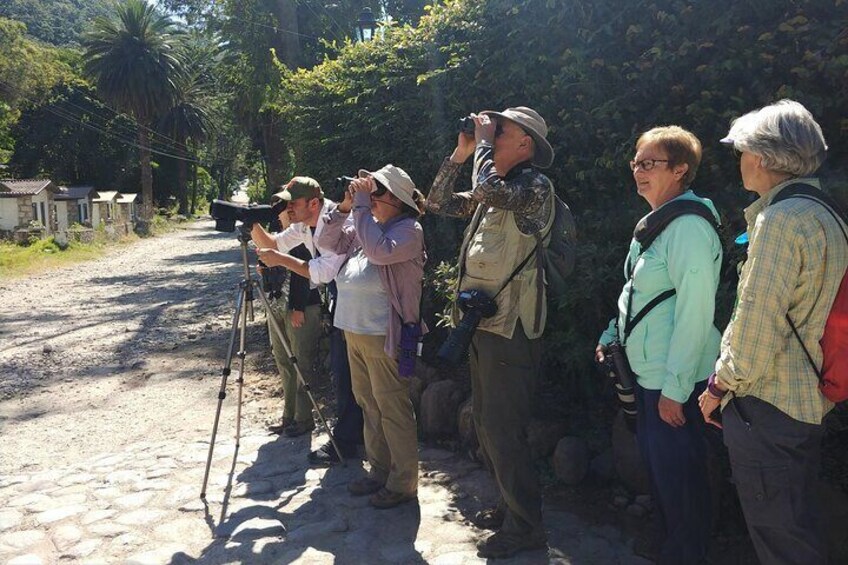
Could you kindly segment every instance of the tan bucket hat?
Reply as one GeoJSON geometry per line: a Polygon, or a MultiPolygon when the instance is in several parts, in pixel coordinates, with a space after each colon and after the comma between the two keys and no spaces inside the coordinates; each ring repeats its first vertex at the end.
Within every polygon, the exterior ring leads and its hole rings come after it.
{"type": "Polygon", "coordinates": [[[528,107],[521,106],[509,108],[501,112],[493,111],[484,111],[479,114],[484,115],[497,116],[513,122],[520,126],[526,133],[532,137],[535,143],[535,152],[533,160],[533,164],[541,168],[547,168],[552,164],[554,153],[552,146],[546,139],[548,129],[545,120],[534,110],[528,107]]]}
{"type": "Polygon", "coordinates": [[[390,192],[404,203],[416,210],[418,209],[413,196],[416,187],[407,173],[402,169],[391,164],[388,164],[378,170],[373,172],[361,169],[357,172],[360,178],[372,177],[386,187],[390,192]]]}

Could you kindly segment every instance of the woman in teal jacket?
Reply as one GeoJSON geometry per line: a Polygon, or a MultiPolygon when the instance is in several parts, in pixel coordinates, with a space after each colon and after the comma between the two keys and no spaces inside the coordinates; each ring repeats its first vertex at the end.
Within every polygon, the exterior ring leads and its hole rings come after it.
{"type": "MultiPolygon", "coordinates": [[[[706,468],[706,448],[703,420],[696,400],[705,387],[719,350],[720,334],[714,324],[714,307],[722,257],[721,243],[714,226],[704,217],[690,213],[674,218],[645,250],[634,236],[625,264],[626,283],[618,300],[619,314],[602,335],[596,350],[596,359],[603,362],[608,344],[619,338],[636,379],[637,437],[651,480],[664,538],[659,548],[658,563],[698,563],[706,554],[710,520],[710,502],[706,468]],[[635,326],[632,322],[653,300],[655,304],[635,326]],[[623,329],[629,325],[630,333],[625,338],[623,329]],[[668,297],[656,304],[663,292],[668,297]]],[[[659,217],[664,206],[676,207],[680,201],[694,201],[704,205],[718,224],[718,215],[711,201],[698,196],[689,189],[701,159],[701,144],[693,134],[677,126],[655,128],[643,134],[636,143],[636,155],[630,163],[638,193],[651,205],[652,213],[639,224],[659,217]]]]}

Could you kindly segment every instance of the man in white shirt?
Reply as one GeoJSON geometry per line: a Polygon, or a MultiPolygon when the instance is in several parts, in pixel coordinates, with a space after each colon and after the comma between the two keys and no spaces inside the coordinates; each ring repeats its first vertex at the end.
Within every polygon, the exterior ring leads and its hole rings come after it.
{"type": "MultiPolygon", "coordinates": [[[[270,234],[258,223],[251,229],[251,237],[258,247],[259,258],[268,266],[282,266],[294,273],[309,279],[312,285],[329,284],[334,280],[346,257],[318,247],[315,243],[324,227],[323,216],[335,208],[337,204],[325,198],[319,183],[312,178],[299,176],[293,178],[277,196],[288,202],[285,213],[291,223],[289,227],[277,234],[270,234]],[[301,244],[305,246],[312,258],[307,261],[292,256],[286,252],[301,244]]],[[[336,383],[338,420],[334,430],[334,436],[344,456],[355,456],[358,444],[362,444],[362,415],[350,392],[350,377],[345,355],[332,355],[331,367],[336,383]]],[[[311,367],[314,360],[318,340],[310,340],[311,344],[303,344],[305,351],[293,351],[303,374],[311,367]]],[[[329,444],[310,454],[310,463],[333,463],[339,460],[329,444]]],[[[311,417],[308,422],[295,421],[291,427],[286,427],[286,434],[293,437],[315,429],[311,417]]],[[[305,315],[302,324],[320,324],[320,316],[316,321],[305,315]]],[[[308,396],[298,393],[299,400],[308,402],[308,396]]],[[[299,320],[292,320],[292,327],[297,331],[299,320]]],[[[331,334],[331,340],[344,339],[331,334]]]]}

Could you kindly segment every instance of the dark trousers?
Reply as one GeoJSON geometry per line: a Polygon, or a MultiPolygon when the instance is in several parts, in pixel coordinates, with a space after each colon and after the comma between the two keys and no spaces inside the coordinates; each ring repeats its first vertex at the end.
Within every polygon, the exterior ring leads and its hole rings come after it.
{"type": "Polygon", "coordinates": [[[521,534],[542,531],[541,490],[528,443],[526,431],[532,412],[532,404],[541,358],[541,340],[527,338],[519,321],[511,340],[479,329],[475,331],[469,351],[473,404],[473,415],[477,436],[485,456],[490,462],[506,513],[501,530],[507,533],[521,534]]]}
{"type": "Polygon", "coordinates": [[[826,563],[826,548],[818,521],[820,514],[815,488],[820,462],[822,427],[794,420],[774,406],[756,397],[735,397],[723,411],[724,442],[729,452],[732,473],[750,536],[760,561],[764,564],[783,564],[814,565],[826,563]]]}
{"type": "Polygon", "coordinates": [[[659,553],[658,564],[696,564],[705,557],[710,533],[711,509],[707,467],[707,448],[704,432],[705,424],[696,400],[707,384],[703,383],[698,383],[683,408],[686,423],[678,429],[664,422],[659,415],[658,407],[661,391],[644,389],[637,384],[636,389],[637,410],[637,440],[651,480],[655,506],[664,538],[659,553]]]}
{"type": "Polygon", "coordinates": [[[330,334],[330,368],[336,391],[336,410],[337,420],[333,430],[333,435],[337,442],[350,446],[362,445],[363,441],[363,417],[362,410],[356,402],[352,390],[350,369],[344,336],[344,332],[333,327],[330,334]]]}

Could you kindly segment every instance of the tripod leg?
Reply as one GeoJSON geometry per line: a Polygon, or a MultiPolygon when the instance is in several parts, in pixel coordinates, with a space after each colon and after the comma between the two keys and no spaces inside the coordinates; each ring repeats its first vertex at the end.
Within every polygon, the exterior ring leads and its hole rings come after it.
{"type": "Polygon", "coordinates": [[[250,280],[245,283],[244,306],[241,311],[242,317],[239,338],[239,350],[237,355],[240,359],[238,377],[236,381],[238,388],[238,396],[235,439],[235,447],[238,451],[240,444],[240,435],[242,410],[244,375],[246,352],[246,330],[248,318],[252,318],[252,307],[251,296],[252,284],[250,280]]]}
{"type": "MultiPolygon", "coordinates": [[[[271,326],[271,331],[274,331],[284,348],[295,370],[298,381],[308,397],[318,415],[320,422],[327,431],[332,445],[343,465],[346,466],[346,461],[341,452],[337,444],[333,434],[322,413],[314,397],[311,392],[311,388],[309,384],[302,375],[296,358],[293,354],[289,344],[286,339],[280,327],[278,321],[271,315],[267,316],[271,326]]],[[[265,294],[260,290],[257,294],[259,295],[267,312],[271,312],[271,307],[265,294]]]]}
{"type": "Polygon", "coordinates": [[[218,401],[213,426],[212,434],[210,442],[200,498],[205,501],[206,495],[206,491],[211,464],[223,401],[226,397],[226,391],[227,381],[231,371],[231,365],[236,335],[237,331],[241,331],[242,340],[241,343],[242,352],[244,347],[244,323],[239,329],[239,318],[244,319],[245,308],[245,285],[241,284],[236,299],[236,304],[231,326],[231,330],[228,351],[224,366],[222,370],[222,378],[218,395],[218,401]]]}

